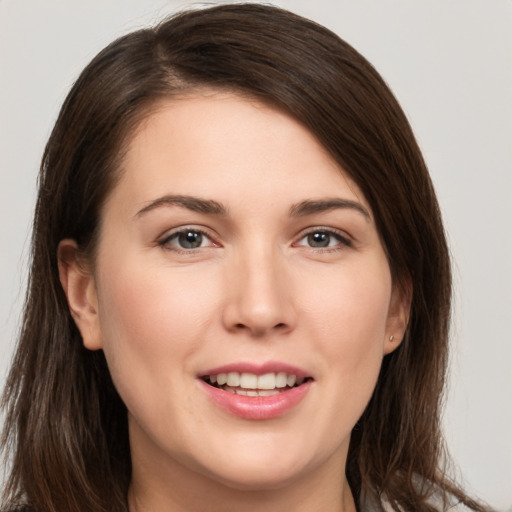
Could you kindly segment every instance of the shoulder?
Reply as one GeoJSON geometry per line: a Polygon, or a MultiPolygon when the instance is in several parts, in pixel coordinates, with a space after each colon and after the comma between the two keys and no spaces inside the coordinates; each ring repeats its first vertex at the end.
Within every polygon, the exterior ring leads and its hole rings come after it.
{"type": "MultiPolygon", "coordinates": [[[[474,512],[472,509],[461,503],[456,500],[452,500],[447,503],[438,496],[436,496],[429,500],[429,505],[440,512],[474,512]]],[[[380,500],[373,495],[367,495],[365,500],[361,500],[359,509],[363,512],[394,512],[395,509],[385,500],[380,500]]],[[[402,512],[406,512],[403,509],[402,512]]]]}

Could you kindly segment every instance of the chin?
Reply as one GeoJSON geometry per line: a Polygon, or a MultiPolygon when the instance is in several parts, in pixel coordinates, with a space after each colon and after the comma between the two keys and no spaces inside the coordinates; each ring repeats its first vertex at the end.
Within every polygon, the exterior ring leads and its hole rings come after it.
{"type": "Polygon", "coordinates": [[[245,464],[244,467],[229,473],[224,472],[220,473],[210,474],[209,476],[213,478],[227,487],[233,489],[246,492],[267,491],[277,490],[288,486],[295,481],[299,479],[304,472],[291,469],[285,470],[280,468],[258,467],[249,467],[245,464]]]}
{"type": "Polygon", "coordinates": [[[229,488],[244,491],[269,491],[284,488],[307,475],[314,472],[315,467],[321,465],[321,461],[309,461],[299,457],[288,458],[285,453],[293,453],[297,456],[297,451],[291,452],[287,450],[273,451],[271,455],[267,456],[261,451],[253,453],[236,452],[239,457],[235,460],[236,455],[229,459],[225,457],[222,463],[203,468],[205,475],[229,488]]]}

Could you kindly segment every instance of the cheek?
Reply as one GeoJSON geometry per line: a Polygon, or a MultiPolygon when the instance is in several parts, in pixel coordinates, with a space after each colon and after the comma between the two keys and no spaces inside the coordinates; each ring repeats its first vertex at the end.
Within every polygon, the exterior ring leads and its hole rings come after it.
{"type": "Polygon", "coordinates": [[[114,382],[127,405],[141,389],[151,386],[166,386],[172,384],[178,369],[185,369],[189,358],[200,346],[204,331],[207,327],[213,299],[191,281],[191,276],[178,272],[154,271],[150,268],[125,259],[113,268],[105,265],[99,278],[98,296],[103,347],[114,382]]]}
{"type": "Polygon", "coordinates": [[[350,272],[338,272],[324,278],[322,286],[311,287],[315,292],[309,294],[306,307],[310,320],[310,336],[317,340],[317,346],[322,355],[323,361],[328,361],[334,372],[327,372],[342,383],[343,390],[349,389],[357,393],[371,394],[381,366],[391,292],[391,277],[386,262],[365,266],[362,272],[352,268],[350,272]]]}
{"type": "MultiPolygon", "coordinates": [[[[386,262],[377,261],[372,264],[360,264],[361,270],[356,267],[340,271],[336,269],[326,271],[321,275],[317,274],[312,282],[306,283],[305,289],[299,294],[308,302],[304,307],[313,321],[315,331],[324,334],[323,339],[353,340],[356,345],[365,345],[383,341],[382,337],[385,331],[389,308],[391,293],[391,277],[386,262]]],[[[333,348],[339,345],[333,342],[333,348]]]]}
{"type": "Polygon", "coordinates": [[[100,286],[98,291],[100,303],[101,325],[106,339],[116,338],[123,334],[132,344],[138,344],[147,349],[163,341],[166,345],[181,338],[176,334],[201,324],[199,312],[206,312],[211,299],[200,285],[200,276],[174,269],[154,268],[142,262],[132,261],[126,259],[113,268],[105,266],[99,280],[100,286]]]}

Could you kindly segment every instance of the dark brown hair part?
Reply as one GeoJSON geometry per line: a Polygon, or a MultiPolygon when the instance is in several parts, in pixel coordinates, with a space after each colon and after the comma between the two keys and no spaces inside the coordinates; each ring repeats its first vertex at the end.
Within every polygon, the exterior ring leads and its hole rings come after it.
{"type": "Polygon", "coordinates": [[[356,500],[371,495],[377,503],[385,499],[395,510],[440,511],[445,501],[460,501],[478,512],[486,509],[469,498],[447,475],[440,426],[440,408],[447,361],[451,295],[450,259],[437,202],[429,174],[406,117],[380,75],[361,55],[336,35],[313,22],[276,7],[253,4],[229,4],[175,15],[156,27],[131,33],[108,46],[85,68],[66,99],[43,156],[33,230],[30,275],[23,320],[18,346],[3,397],[6,419],[1,446],[12,454],[12,467],[5,494],[6,506],[29,505],[40,512],[126,511],[131,468],[125,407],[112,384],[103,353],[86,351],[71,316],[58,278],[57,247],[62,238],[74,238],[85,255],[92,255],[100,226],[102,206],[117,180],[124,150],[131,134],[161,99],[174,97],[202,88],[237,91],[284,110],[308,128],[357,184],[370,204],[396,283],[412,282],[413,292],[410,321],[404,341],[398,349],[385,357],[374,395],[352,434],[346,473],[356,500]]]}

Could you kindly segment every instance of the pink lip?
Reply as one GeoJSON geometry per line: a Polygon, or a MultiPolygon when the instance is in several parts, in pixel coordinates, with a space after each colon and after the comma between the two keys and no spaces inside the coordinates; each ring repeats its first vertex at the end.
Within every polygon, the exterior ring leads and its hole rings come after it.
{"type": "Polygon", "coordinates": [[[252,373],[258,375],[262,375],[268,373],[275,373],[284,372],[284,373],[296,375],[297,378],[301,378],[312,377],[307,372],[295,366],[279,362],[269,361],[261,364],[257,364],[252,362],[240,362],[228,364],[213,368],[200,373],[200,376],[218,375],[220,373],[228,373],[232,372],[245,373],[252,373]]]}
{"type": "Polygon", "coordinates": [[[307,381],[301,385],[287,390],[271,396],[261,396],[253,397],[238,395],[210,385],[204,381],[200,380],[201,386],[214,402],[221,408],[229,413],[244,419],[253,420],[266,420],[283,416],[300,403],[310,389],[312,381],[307,381]]]}
{"type": "MultiPolygon", "coordinates": [[[[299,386],[281,391],[277,395],[252,397],[239,395],[213,386],[199,378],[200,385],[217,406],[231,414],[244,419],[253,420],[266,420],[279,417],[288,413],[302,401],[310,389],[312,381],[308,380],[299,386]]],[[[257,364],[250,362],[238,362],[213,368],[201,373],[200,377],[222,373],[236,372],[241,373],[247,372],[259,375],[282,372],[295,375],[299,378],[312,377],[307,372],[294,366],[278,362],[268,362],[261,364],[257,364]]]]}

